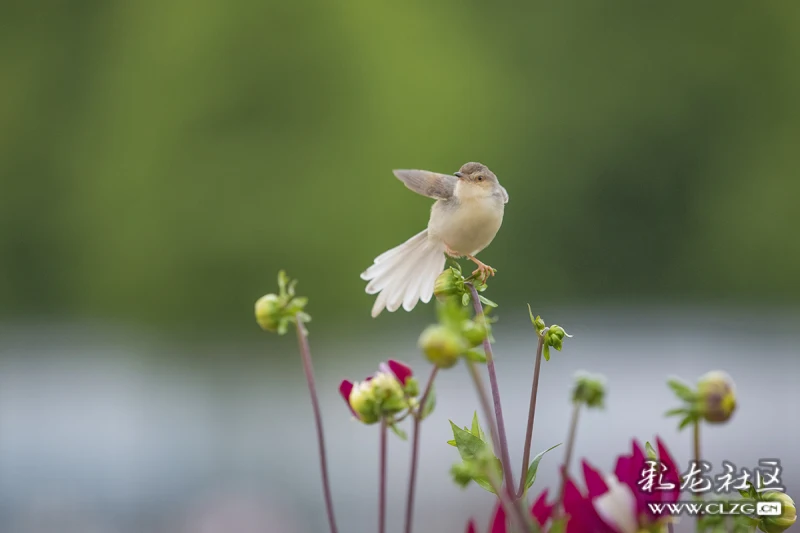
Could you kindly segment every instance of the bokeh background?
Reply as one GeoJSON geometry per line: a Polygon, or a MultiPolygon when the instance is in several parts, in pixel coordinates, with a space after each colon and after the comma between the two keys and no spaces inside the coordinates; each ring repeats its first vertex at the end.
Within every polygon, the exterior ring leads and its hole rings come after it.
{"type": "MultiPolygon", "coordinates": [[[[786,489],[800,497],[800,458],[796,450],[800,327],[800,184],[797,148],[800,137],[800,10],[791,2],[436,2],[187,2],[44,1],[4,3],[0,20],[0,530],[10,533],[313,533],[326,531],[310,407],[293,339],[265,335],[253,323],[253,301],[276,288],[276,272],[285,267],[310,299],[311,338],[326,426],[340,531],[375,532],[377,438],[375,429],[355,424],[335,391],[341,378],[363,378],[387,357],[405,359],[423,376],[429,369],[415,347],[419,331],[435,318],[431,305],[370,319],[371,302],[358,275],[377,255],[424,228],[431,201],[408,192],[391,174],[392,168],[421,168],[450,173],[469,160],[490,165],[510,194],[503,230],[481,258],[499,269],[487,295],[499,302],[496,351],[514,461],[521,455],[535,340],[525,304],[575,335],[545,368],[533,451],[565,440],[571,377],[579,368],[604,374],[610,384],[607,410],[584,416],[576,452],[607,471],[633,438],[663,437],[683,465],[690,459],[690,437],[660,415],[674,404],[663,382],[672,373],[691,381],[706,371],[725,368],[738,383],[740,406],[731,424],[704,431],[704,452],[718,468],[723,458],[752,469],[760,458],[780,457],[786,489]]],[[[424,427],[416,532],[461,532],[470,515],[487,524],[493,501],[475,486],[463,492],[448,480],[456,450],[447,446],[449,419],[465,425],[478,405],[463,366],[440,376],[438,410],[424,427]]],[[[408,443],[391,441],[390,531],[401,531],[408,443]]],[[[559,451],[543,460],[537,487],[555,486],[559,451]]]]}

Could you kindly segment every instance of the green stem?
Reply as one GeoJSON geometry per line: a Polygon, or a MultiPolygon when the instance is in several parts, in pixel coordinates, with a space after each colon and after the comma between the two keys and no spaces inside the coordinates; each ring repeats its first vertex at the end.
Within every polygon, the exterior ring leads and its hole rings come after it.
{"type": "Polygon", "coordinates": [[[538,392],[541,362],[544,343],[544,335],[541,335],[538,341],[533,378],[527,427],[526,436],[523,452],[522,469],[517,497],[524,498],[526,490],[525,486],[529,464],[533,432],[536,403],[538,392]]]}

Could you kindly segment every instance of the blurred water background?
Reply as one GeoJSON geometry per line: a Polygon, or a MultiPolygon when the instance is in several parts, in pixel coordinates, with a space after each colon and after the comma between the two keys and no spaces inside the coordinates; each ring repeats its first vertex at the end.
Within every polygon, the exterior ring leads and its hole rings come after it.
{"type": "MultiPolygon", "coordinates": [[[[294,340],[264,335],[254,324],[251,305],[274,287],[277,270],[285,267],[311,299],[311,338],[325,419],[340,531],[375,532],[377,436],[375,430],[355,424],[335,391],[341,378],[363,378],[389,357],[407,360],[422,375],[428,368],[415,348],[418,334],[434,317],[431,305],[370,320],[371,301],[358,275],[377,255],[423,229],[431,202],[404,189],[390,169],[415,167],[451,173],[472,159],[492,167],[511,196],[503,228],[482,259],[500,270],[487,295],[500,304],[496,329],[499,376],[515,462],[520,459],[535,346],[525,304],[575,335],[545,368],[533,445],[536,452],[565,439],[570,379],[578,369],[604,373],[610,388],[607,410],[583,416],[576,452],[607,471],[632,440],[662,436],[683,465],[690,459],[690,437],[660,416],[674,404],[663,381],[673,373],[691,381],[706,371],[725,368],[738,383],[740,404],[732,423],[704,432],[703,451],[717,467],[724,459],[752,469],[760,458],[779,457],[788,493],[800,498],[800,458],[797,454],[800,291],[800,166],[796,157],[800,128],[800,12],[792,2],[651,4],[624,0],[603,3],[349,2],[114,2],[48,0],[4,3],[0,28],[0,531],[12,533],[313,533],[326,531],[312,420],[294,340]]],[[[461,491],[448,478],[457,452],[446,444],[450,419],[465,425],[478,405],[462,366],[440,376],[437,411],[424,427],[416,532],[461,532],[470,514],[487,525],[492,499],[478,488],[461,491]]],[[[391,441],[390,531],[401,530],[409,444],[391,441]]],[[[544,458],[536,487],[555,487],[558,451],[544,458]]]]}

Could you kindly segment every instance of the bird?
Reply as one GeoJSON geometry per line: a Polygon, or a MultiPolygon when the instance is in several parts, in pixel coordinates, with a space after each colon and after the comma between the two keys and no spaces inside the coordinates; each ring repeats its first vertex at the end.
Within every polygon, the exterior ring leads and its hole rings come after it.
{"type": "Polygon", "coordinates": [[[493,241],[502,224],[505,207],[509,199],[508,193],[488,167],[478,162],[468,162],[452,175],[422,170],[393,170],[394,175],[409,189],[419,194],[437,200],[432,206],[427,228],[401,244],[379,255],[361,276],[367,283],[366,294],[378,294],[371,312],[373,319],[385,309],[392,313],[401,307],[407,311],[412,311],[420,300],[427,303],[432,299],[436,279],[444,269],[448,256],[456,259],[466,257],[478,266],[472,274],[485,279],[496,271],[475,257],[493,241]]]}

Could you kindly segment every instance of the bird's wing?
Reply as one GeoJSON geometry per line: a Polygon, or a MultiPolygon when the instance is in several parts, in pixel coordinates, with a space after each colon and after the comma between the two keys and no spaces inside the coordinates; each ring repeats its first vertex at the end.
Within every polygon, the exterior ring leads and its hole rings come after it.
{"type": "Polygon", "coordinates": [[[509,196],[506,189],[504,187],[500,186],[499,186],[502,193],[504,204],[507,204],[509,201],[509,196]]]}
{"type": "Polygon", "coordinates": [[[411,190],[421,195],[435,199],[446,200],[451,198],[454,194],[457,178],[454,176],[427,171],[419,170],[393,170],[395,176],[399,179],[411,190]]]}

